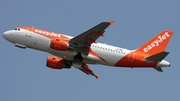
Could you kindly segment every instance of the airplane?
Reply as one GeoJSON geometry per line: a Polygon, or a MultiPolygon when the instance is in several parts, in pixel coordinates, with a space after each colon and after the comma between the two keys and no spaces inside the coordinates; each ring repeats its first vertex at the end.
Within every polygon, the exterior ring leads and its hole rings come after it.
{"type": "Polygon", "coordinates": [[[53,56],[48,56],[46,66],[53,69],[70,69],[72,66],[76,68],[89,75],[95,76],[97,80],[100,75],[96,75],[89,67],[88,64],[99,64],[103,65],[119,67],[136,68],[153,68],[159,72],[163,72],[161,67],[170,67],[170,63],[163,59],[170,53],[165,51],[166,47],[170,40],[174,32],[168,30],[164,30],[143,45],[136,49],[130,50],[118,47],[97,42],[96,40],[101,36],[104,36],[105,30],[108,26],[114,24],[114,20],[109,22],[102,22],[88,30],[82,33],[75,37],[69,36],[67,35],[40,29],[38,28],[22,26],[18,27],[13,30],[8,30],[3,33],[3,37],[7,40],[12,43],[17,47],[24,49],[29,48],[38,50],[50,53],[53,56]]]}

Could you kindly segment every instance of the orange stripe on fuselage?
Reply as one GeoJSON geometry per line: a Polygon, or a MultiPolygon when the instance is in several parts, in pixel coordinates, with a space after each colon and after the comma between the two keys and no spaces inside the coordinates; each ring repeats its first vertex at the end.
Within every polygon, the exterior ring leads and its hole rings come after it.
{"type": "Polygon", "coordinates": [[[26,30],[32,32],[39,34],[48,38],[58,38],[62,40],[69,41],[70,39],[70,38],[65,36],[65,35],[54,32],[49,31],[45,30],[42,30],[38,28],[29,27],[21,26],[19,27],[18,28],[26,30]]]}
{"type": "Polygon", "coordinates": [[[89,54],[90,54],[102,60],[107,63],[109,63],[97,54],[95,53],[91,50],[90,49],[89,54]]]}
{"type": "Polygon", "coordinates": [[[132,52],[130,52],[130,53],[126,55],[115,64],[115,66],[122,67],[137,67],[135,68],[140,67],[156,67],[157,63],[158,62],[153,62],[149,63],[144,60],[145,57],[143,56],[144,55],[138,52],[134,53],[133,59],[131,59],[133,60],[129,59],[130,54],[132,54],[132,52]]]}
{"type": "Polygon", "coordinates": [[[107,63],[109,63],[101,57],[99,55],[92,51],[92,49],[86,46],[82,47],[90,52],[88,53],[102,60],[107,63]]]}

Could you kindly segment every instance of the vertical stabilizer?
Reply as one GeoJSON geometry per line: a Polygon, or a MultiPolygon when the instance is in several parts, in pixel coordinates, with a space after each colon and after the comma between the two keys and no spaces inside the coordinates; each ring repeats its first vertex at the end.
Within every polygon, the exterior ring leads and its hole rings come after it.
{"type": "Polygon", "coordinates": [[[174,33],[168,30],[164,30],[161,32],[149,41],[137,49],[136,52],[140,52],[146,55],[146,56],[150,56],[164,51],[166,48],[166,47],[168,44],[173,34],[174,33]]]}

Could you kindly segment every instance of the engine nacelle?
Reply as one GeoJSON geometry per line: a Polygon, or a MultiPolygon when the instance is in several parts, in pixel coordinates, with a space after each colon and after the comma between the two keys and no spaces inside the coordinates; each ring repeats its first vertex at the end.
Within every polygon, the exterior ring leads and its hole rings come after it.
{"type": "Polygon", "coordinates": [[[71,65],[69,65],[66,63],[65,62],[62,58],[60,58],[52,56],[48,56],[46,64],[46,66],[54,69],[58,69],[67,68],[71,68],[71,65]]]}
{"type": "Polygon", "coordinates": [[[52,38],[50,45],[50,48],[56,50],[62,51],[66,51],[67,50],[69,46],[68,42],[61,40],[57,38],[52,38]]]}

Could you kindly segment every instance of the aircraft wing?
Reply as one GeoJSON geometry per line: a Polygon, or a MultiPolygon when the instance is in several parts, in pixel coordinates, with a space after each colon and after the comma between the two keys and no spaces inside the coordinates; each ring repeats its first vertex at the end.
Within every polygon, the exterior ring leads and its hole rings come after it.
{"type": "Polygon", "coordinates": [[[82,68],[77,68],[88,75],[90,74],[91,75],[97,78],[95,79],[98,79],[99,75],[94,74],[94,72],[89,68],[87,64],[83,63],[82,66],[82,68]]]}
{"type": "Polygon", "coordinates": [[[96,43],[96,41],[100,36],[104,36],[105,29],[110,25],[113,24],[114,21],[109,21],[111,22],[103,22],[88,30],[77,36],[73,38],[69,41],[70,45],[76,48],[76,51],[83,53],[87,55],[88,53],[88,51],[84,50],[84,47],[88,48],[90,47],[92,43],[96,43]]]}

